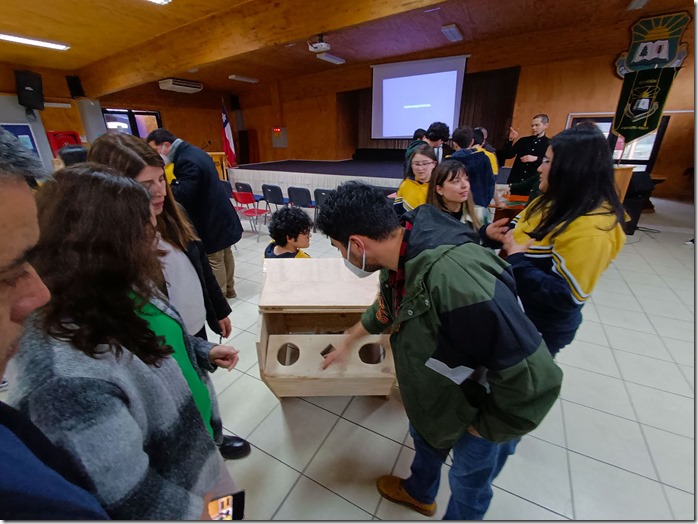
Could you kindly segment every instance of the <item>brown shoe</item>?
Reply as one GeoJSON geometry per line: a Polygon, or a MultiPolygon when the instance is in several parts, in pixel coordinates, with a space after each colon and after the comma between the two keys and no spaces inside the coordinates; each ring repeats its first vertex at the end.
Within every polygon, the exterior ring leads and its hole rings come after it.
{"type": "Polygon", "coordinates": [[[226,292],[226,298],[232,299],[230,298],[236,298],[237,296],[236,292],[234,291],[226,292]]]}
{"type": "Polygon", "coordinates": [[[385,475],[377,478],[377,488],[380,494],[385,498],[395,503],[401,504],[410,508],[426,516],[433,516],[437,508],[435,502],[429,504],[421,503],[408,494],[402,485],[402,479],[396,476],[390,475],[385,475]]]}

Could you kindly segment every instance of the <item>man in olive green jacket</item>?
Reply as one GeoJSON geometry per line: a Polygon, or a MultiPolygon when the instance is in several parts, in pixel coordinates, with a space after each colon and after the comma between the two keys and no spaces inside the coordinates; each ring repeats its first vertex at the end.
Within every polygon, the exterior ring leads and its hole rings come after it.
{"type": "Polygon", "coordinates": [[[559,395],[562,373],[552,359],[540,335],[519,306],[511,266],[472,240],[466,226],[427,204],[398,219],[381,193],[367,185],[352,182],[341,185],[322,207],[316,223],[341,253],[347,267],[360,277],[381,269],[379,298],[347,332],[341,344],[327,356],[323,367],[345,359],[357,338],[389,329],[398,381],[416,451],[408,480],[388,475],[378,479],[378,491],[385,497],[427,515],[435,514],[441,464],[453,449],[453,463],[449,476],[452,493],[444,518],[459,520],[483,519],[492,497],[491,485],[521,436],[536,428],[559,395]]]}

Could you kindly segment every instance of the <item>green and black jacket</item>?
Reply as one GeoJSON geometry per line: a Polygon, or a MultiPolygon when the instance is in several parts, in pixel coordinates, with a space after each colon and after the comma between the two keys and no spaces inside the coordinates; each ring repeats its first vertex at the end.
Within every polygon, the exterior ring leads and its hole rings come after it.
{"type": "Polygon", "coordinates": [[[393,310],[393,291],[388,282],[389,270],[381,270],[379,297],[363,315],[361,321],[365,329],[376,335],[391,327],[391,342],[401,394],[409,420],[417,430],[434,448],[450,448],[472,424],[483,438],[497,442],[505,441],[530,432],[541,422],[558,396],[563,373],[554,362],[539,333],[524,313],[517,298],[515,284],[510,266],[491,252],[471,241],[465,226],[429,205],[423,205],[402,217],[413,224],[405,256],[405,294],[397,311],[393,310]]]}

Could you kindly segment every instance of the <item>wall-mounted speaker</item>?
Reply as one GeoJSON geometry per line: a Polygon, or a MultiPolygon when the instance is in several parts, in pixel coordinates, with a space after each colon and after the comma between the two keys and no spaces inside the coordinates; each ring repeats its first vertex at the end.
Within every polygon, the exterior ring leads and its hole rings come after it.
{"type": "Polygon", "coordinates": [[[230,109],[234,111],[236,110],[240,110],[241,108],[240,103],[239,96],[235,95],[231,95],[230,100],[230,109]]]}
{"type": "Polygon", "coordinates": [[[16,90],[19,104],[29,109],[44,110],[44,99],[42,85],[42,78],[40,74],[31,71],[23,70],[15,70],[16,90]]]}
{"type": "Polygon", "coordinates": [[[80,81],[79,76],[75,75],[66,75],[66,79],[71,98],[82,98],[86,97],[85,93],[80,81]]]}

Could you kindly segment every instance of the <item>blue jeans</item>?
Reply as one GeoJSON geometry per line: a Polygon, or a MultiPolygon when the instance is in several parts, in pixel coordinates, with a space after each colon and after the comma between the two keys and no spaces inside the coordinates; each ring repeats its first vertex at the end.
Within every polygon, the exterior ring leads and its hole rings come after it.
{"type": "MultiPolygon", "coordinates": [[[[520,437],[503,443],[495,443],[466,432],[453,446],[453,464],[449,473],[449,482],[451,490],[451,495],[443,520],[482,520],[488,508],[493,495],[492,483],[503,467],[508,456],[513,454],[520,437]]],[[[411,476],[402,482],[404,489],[414,498],[420,502],[428,504],[434,502],[439,487],[441,467],[448,455],[448,450],[434,448],[425,441],[410,424],[409,430],[414,442],[416,452],[411,468],[411,476]]]]}

